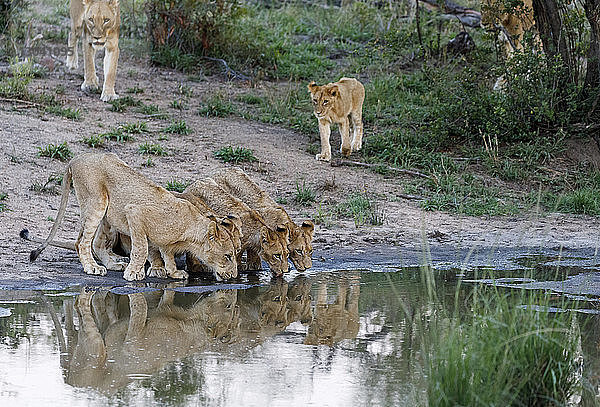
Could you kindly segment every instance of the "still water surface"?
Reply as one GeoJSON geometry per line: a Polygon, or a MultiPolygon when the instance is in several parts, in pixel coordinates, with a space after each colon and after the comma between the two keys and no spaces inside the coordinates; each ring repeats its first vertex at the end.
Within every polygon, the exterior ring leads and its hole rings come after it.
{"type": "Polygon", "coordinates": [[[98,406],[112,405],[317,406],[419,406],[426,401],[421,339],[430,315],[444,303],[443,297],[454,298],[457,277],[454,271],[443,272],[436,284],[438,302],[428,299],[419,268],[406,268],[393,272],[378,273],[354,271],[323,272],[286,279],[247,281],[233,289],[212,290],[208,285],[175,286],[164,288],[84,288],[65,291],[0,291],[0,406],[51,405],[98,406]]]}

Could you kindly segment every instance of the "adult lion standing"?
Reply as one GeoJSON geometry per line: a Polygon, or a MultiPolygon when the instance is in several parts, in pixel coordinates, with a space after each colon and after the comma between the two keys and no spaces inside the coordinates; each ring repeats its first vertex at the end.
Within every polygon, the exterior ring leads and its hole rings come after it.
{"type": "Polygon", "coordinates": [[[104,66],[104,82],[101,97],[102,101],[108,102],[119,97],[114,90],[119,53],[119,47],[120,13],[118,0],[70,0],[71,29],[68,40],[68,54],[66,62],[67,67],[71,69],[78,69],[78,61],[77,42],[83,31],[84,81],[80,88],[85,92],[96,92],[99,88],[99,83],[95,68],[95,52],[105,48],[104,66]]]}

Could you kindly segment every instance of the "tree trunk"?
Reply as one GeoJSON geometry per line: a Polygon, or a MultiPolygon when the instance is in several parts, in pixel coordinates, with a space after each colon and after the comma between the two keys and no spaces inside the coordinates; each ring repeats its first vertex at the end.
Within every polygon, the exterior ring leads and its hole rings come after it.
{"type": "Polygon", "coordinates": [[[600,0],[585,0],[584,5],[585,13],[590,25],[590,45],[588,53],[587,69],[585,81],[585,87],[586,93],[589,93],[591,89],[597,88],[600,84],[600,0]]]}
{"type": "Polygon", "coordinates": [[[562,31],[562,26],[560,14],[555,0],[533,0],[534,15],[537,29],[543,44],[544,52],[551,58],[557,55],[561,55],[563,61],[569,68],[573,68],[574,64],[572,63],[569,50],[567,46],[565,35],[562,31]]]}

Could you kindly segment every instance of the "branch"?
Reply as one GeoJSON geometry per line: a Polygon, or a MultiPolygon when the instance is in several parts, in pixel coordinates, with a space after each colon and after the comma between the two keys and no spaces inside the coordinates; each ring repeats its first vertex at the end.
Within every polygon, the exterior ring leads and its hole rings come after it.
{"type": "Polygon", "coordinates": [[[245,81],[251,81],[251,78],[243,74],[239,73],[238,73],[230,68],[224,59],[218,58],[209,57],[205,56],[204,59],[212,61],[221,63],[224,67],[226,76],[230,79],[237,79],[245,81]]]}
{"type": "Polygon", "coordinates": [[[349,160],[345,159],[337,159],[331,161],[331,167],[346,166],[355,166],[369,168],[383,168],[389,171],[399,173],[415,176],[427,179],[433,179],[428,175],[423,173],[415,170],[402,169],[389,166],[381,164],[372,164],[354,161],[349,160]]]}

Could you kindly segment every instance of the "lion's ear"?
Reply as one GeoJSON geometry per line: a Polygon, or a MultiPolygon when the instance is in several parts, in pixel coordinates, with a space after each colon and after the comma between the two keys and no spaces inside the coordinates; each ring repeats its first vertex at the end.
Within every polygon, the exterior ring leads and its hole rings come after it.
{"type": "Polygon", "coordinates": [[[211,221],[208,227],[207,235],[206,235],[208,240],[213,241],[217,240],[218,235],[217,224],[215,221],[211,221]]]}
{"type": "Polygon", "coordinates": [[[329,90],[329,94],[334,97],[336,97],[339,93],[339,89],[337,85],[333,85],[329,90]]]}
{"type": "Polygon", "coordinates": [[[277,225],[275,228],[276,233],[280,235],[284,240],[289,241],[289,235],[290,237],[289,229],[283,224],[279,224],[281,225],[277,225]]]}
{"type": "Polygon", "coordinates": [[[271,239],[271,231],[269,227],[265,226],[264,225],[261,229],[260,234],[261,232],[261,239],[262,243],[267,244],[271,239]]]}
{"type": "Polygon", "coordinates": [[[109,0],[109,4],[114,7],[117,8],[119,5],[119,0],[109,0]]]}
{"type": "Polygon", "coordinates": [[[318,85],[313,81],[308,84],[308,88],[309,92],[313,93],[317,91],[318,87],[318,85]]]}
{"type": "Polygon", "coordinates": [[[301,228],[303,231],[311,236],[313,235],[315,226],[313,221],[309,220],[304,220],[301,225],[301,228]]]}

